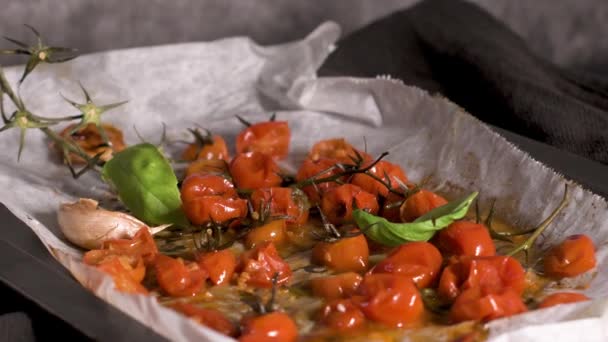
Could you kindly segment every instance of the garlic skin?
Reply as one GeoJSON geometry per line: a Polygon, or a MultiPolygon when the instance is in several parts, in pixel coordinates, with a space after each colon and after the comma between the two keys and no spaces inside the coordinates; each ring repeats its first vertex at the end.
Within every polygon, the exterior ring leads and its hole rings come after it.
{"type": "Polygon", "coordinates": [[[101,248],[103,242],[108,240],[133,237],[137,231],[143,227],[147,227],[153,235],[171,225],[165,225],[153,228],[149,228],[146,224],[132,216],[125,213],[106,210],[98,206],[98,202],[92,199],[82,198],[73,203],[65,203],[60,205],[58,213],[58,222],[61,230],[68,240],[78,246],[87,249],[96,249],[101,248]]]}

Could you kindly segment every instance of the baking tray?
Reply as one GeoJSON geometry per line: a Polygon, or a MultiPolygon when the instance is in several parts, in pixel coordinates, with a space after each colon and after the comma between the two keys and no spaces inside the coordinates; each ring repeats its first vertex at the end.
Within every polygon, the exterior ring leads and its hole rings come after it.
{"type": "MultiPolygon", "coordinates": [[[[48,252],[28,226],[12,215],[4,205],[0,204],[0,281],[39,307],[89,338],[95,340],[128,341],[166,341],[161,336],[92,294],[73,279],[70,275],[48,252]]],[[[604,165],[507,131],[494,127],[492,128],[535,158],[601,196],[608,197],[608,166],[604,165]]]]}

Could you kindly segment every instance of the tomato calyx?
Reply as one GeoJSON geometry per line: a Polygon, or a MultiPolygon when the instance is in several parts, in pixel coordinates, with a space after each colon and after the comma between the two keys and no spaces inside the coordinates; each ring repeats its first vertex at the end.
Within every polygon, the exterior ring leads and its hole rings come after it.
{"type": "Polygon", "coordinates": [[[251,308],[256,315],[263,315],[277,311],[279,309],[276,303],[276,299],[277,289],[279,285],[278,282],[280,274],[277,271],[272,277],[272,285],[270,289],[270,295],[269,299],[265,303],[259,295],[250,292],[244,291],[240,291],[240,297],[241,301],[251,307],[251,308]]]}
{"type": "Polygon", "coordinates": [[[340,226],[339,228],[335,225],[329,222],[326,216],[323,211],[318,204],[315,209],[317,209],[322,222],[322,231],[313,231],[312,234],[315,240],[323,242],[332,243],[338,242],[343,239],[355,237],[363,234],[364,230],[362,229],[356,229],[355,225],[349,224],[340,226]]]}

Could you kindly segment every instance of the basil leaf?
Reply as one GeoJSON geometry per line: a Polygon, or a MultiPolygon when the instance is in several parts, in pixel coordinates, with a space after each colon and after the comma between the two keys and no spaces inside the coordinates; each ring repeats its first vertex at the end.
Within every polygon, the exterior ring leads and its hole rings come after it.
{"type": "Polygon", "coordinates": [[[357,225],[364,230],[364,234],[371,239],[382,244],[390,246],[396,246],[408,241],[426,241],[433,237],[436,232],[446,227],[455,221],[464,217],[467,213],[471,204],[479,193],[476,192],[457,200],[452,201],[440,207],[434,209],[410,223],[396,223],[390,222],[384,218],[373,215],[363,210],[359,209],[353,211],[353,217],[357,225]]]}
{"type": "Polygon", "coordinates": [[[103,179],[114,187],[117,191],[120,199],[132,213],[136,217],[150,225],[173,224],[184,227],[190,225],[182,209],[180,194],[177,184],[177,179],[170,164],[158,149],[152,144],[145,143],[132,146],[118,153],[104,165],[102,172],[103,179]]]}

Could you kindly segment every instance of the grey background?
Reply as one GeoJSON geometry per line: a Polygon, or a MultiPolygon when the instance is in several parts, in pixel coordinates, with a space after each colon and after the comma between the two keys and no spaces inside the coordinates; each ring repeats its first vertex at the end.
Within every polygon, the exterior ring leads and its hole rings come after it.
{"type": "MultiPolygon", "coordinates": [[[[237,35],[246,35],[263,44],[273,44],[301,38],[324,20],[334,20],[342,25],[346,34],[376,19],[396,10],[410,6],[418,0],[96,0],[0,0],[0,34],[21,39],[32,38],[21,24],[27,23],[38,28],[55,44],[77,47],[83,52],[190,41],[202,41],[237,35]]],[[[525,39],[537,54],[564,66],[608,72],[608,29],[608,0],[472,0],[500,18],[525,39]]],[[[22,60],[4,56],[0,61],[4,65],[14,64],[22,60]]],[[[0,47],[10,47],[9,43],[1,42],[0,47]]]]}

